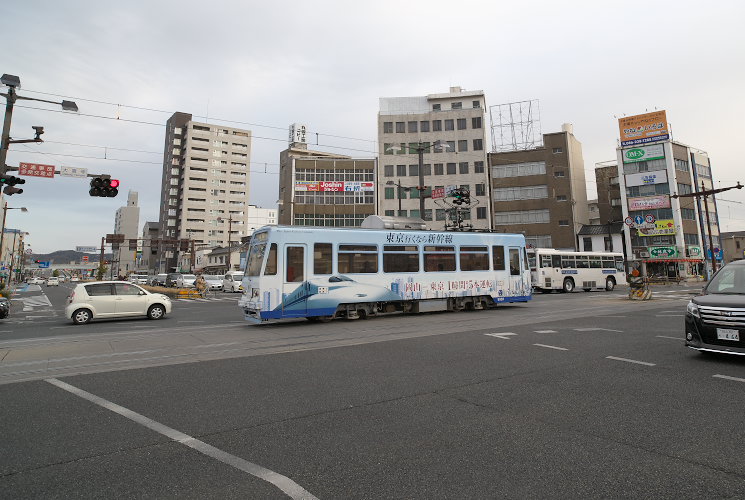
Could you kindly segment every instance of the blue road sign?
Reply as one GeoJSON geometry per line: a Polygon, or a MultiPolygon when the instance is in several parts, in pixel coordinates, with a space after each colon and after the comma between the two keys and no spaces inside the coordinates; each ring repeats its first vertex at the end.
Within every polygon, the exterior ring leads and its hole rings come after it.
{"type": "Polygon", "coordinates": [[[634,219],[635,223],[640,225],[644,223],[644,217],[640,216],[642,215],[638,215],[634,217],[634,219]]]}
{"type": "Polygon", "coordinates": [[[50,261],[45,261],[43,262],[39,262],[38,267],[41,268],[49,268],[50,266],[50,261]]]}

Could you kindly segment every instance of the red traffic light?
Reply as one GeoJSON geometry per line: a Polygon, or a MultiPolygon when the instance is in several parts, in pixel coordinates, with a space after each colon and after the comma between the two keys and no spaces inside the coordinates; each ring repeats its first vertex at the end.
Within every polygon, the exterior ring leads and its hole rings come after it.
{"type": "Polygon", "coordinates": [[[120,181],[117,179],[111,179],[110,182],[110,186],[113,188],[118,188],[120,184],[120,181]]]}

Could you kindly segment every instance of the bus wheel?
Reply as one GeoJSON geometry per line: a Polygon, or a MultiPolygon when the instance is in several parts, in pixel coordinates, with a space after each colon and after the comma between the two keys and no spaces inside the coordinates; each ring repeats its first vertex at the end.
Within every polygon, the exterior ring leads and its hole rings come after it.
{"type": "Polygon", "coordinates": [[[575,286],[574,281],[570,278],[566,278],[563,283],[563,286],[562,291],[566,293],[570,293],[574,290],[575,286]]]}
{"type": "Polygon", "coordinates": [[[616,284],[614,279],[609,277],[606,281],[605,291],[613,291],[615,287],[615,283],[616,284]]]}

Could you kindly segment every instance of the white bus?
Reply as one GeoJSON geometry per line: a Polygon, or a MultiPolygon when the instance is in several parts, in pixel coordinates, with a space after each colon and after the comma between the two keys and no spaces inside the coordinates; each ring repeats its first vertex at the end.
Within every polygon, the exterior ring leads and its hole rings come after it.
{"type": "Polygon", "coordinates": [[[470,309],[485,309],[502,302],[527,302],[532,292],[524,236],[515,234],[343,228],[321,228],[269,226],[257,230],[251,239],[246,258],[246,274],[243,280],[244,294],[239,303],[247,320],[256,323],[289,318],[306,318],[310,320],[327,320],[340,317],[349,319],[366,318],[377,314],[399,311],[408,313],[470,309]]]}
{"type": "Polygon", "coordinates": [[[612,291],[617,285],[626,284],[623,254],[614,252],[578,252],[539,248],[529,250],[532,282],[535,289],[544,292],[549,292],[553,290],[560,290],[564,292],[571,292],[576,288],[581,288],[586,291],[597,289],[612,291]]]}

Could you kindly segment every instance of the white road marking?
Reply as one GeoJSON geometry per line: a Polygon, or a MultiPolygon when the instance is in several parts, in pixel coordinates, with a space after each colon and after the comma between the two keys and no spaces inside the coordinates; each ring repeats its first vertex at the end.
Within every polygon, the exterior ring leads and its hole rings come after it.
{"type": "Polygon", "coordinates": [[[683,313],[678,313],[676,314],[660,314],[656,316],[658,317],[682,317],[686,315],[683,313]]]}
{"type": "Polygon", "coordinates": [[[537,333],[557,333],[557,331],[553,330],[538,330],[533,332],[537,333]]]}
{"type": "Polygon", "coordinates": [[[603,315],[597,317],[608,318],[625,318],[628,316],[620,315],[603,315]]]}
{"type": "Polygon", "coordinates": [[[287,477],[258,465],[221,450],[181,432],[121,406],[54,378],[44,380],[45,381],[77,396],[120,415],[162,435],[176,442],[191,448],[201,453],[274,485],[291,498],[301,500],[319,500],[315,496],[287,477]]]}
{"type": "Polygon", "coordinates": [[[676,337],[660,335],[658,335],[655,337],[662,338],[677,340],[681,341],[685,339],[682,337],[676,337]]]}
{"type": "Polygon", "coordinates": [[[560,347],[548,345],[536,343],[537,344],[532,344],[535,346],[543,347],[552,349],[564,351],[569,351],[567,350],[569,349],[560,347]]]}
{"type": "Polygon", "coordinates": [[[617,357],[611,356],[606,356],[606,359],[608,359],[620,361],[648,366],[656,366],[656,364],[647,362],[640,361],[617,357]]]}
{"type": "Polygon", "coordinates": [[[745,378],[741,378],[729,376],[718,374],[712,376],[715,378],[718,378],[735,381],[741,382],[745,382],[745,378]]]}
{"type": "Polygon", "coordinates": [[[587,331],[606,331],[617,332],[622,333],[622,331],[618,330],[604,328],[596,327],[591,327],[587,328],[576,328],[573,330],[582,332],[587,331]]]}
{"type": "Polygon", "coordinates": [[[510,332],[506,332],[502,333],[493,333],[485,334],[486,336],[490,336],[500,338],[505,340],[509,340],[509,336],[514,336],[517,334],[510,332]]]}

